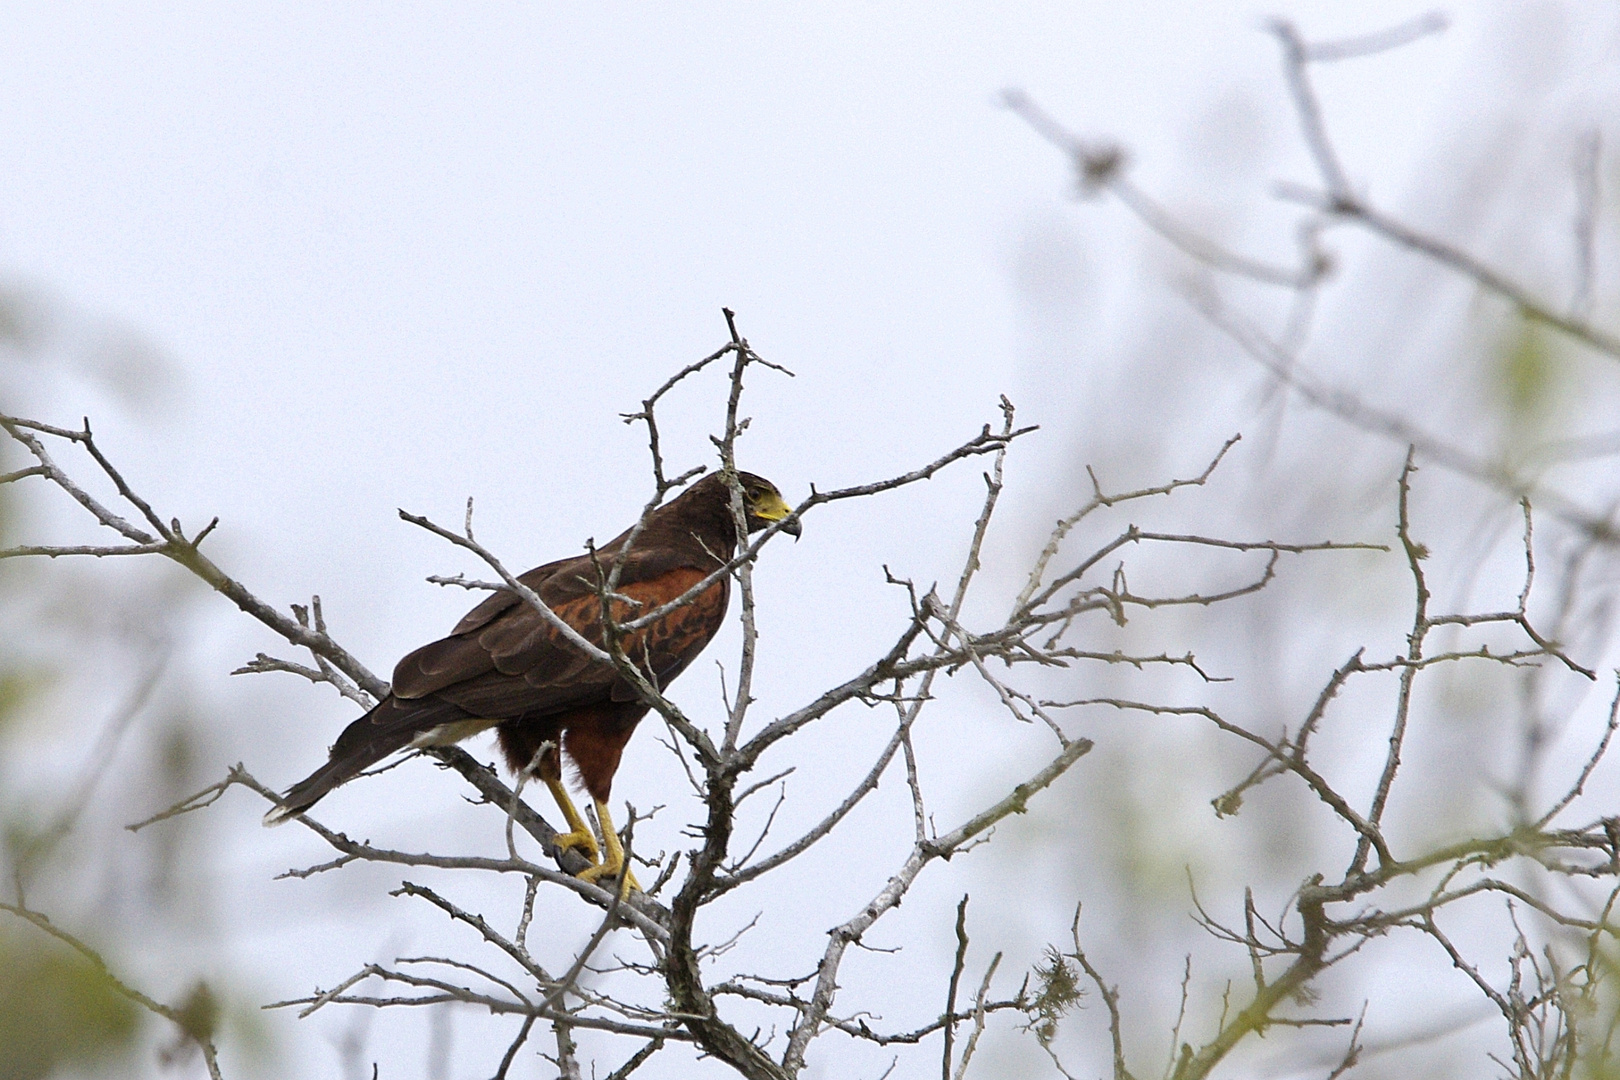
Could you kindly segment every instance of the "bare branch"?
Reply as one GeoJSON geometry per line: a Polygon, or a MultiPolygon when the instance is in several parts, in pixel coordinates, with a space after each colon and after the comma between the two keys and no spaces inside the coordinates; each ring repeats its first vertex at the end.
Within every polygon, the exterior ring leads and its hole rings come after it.
{"type": "Polygon", "coordinates": [[[1073,957],[1096,986],[1109,1013],[1109,1029],[1112,1042],[1114,1074],[1115,1080],[1135,1080],[1127,1069],[1123,1049],[1122,1032],[1117,989],[1108,985],[1087,957],[1081,945],[1078,931],[1081,909],[1078,903],[1070,931],[1074,946],[1073,957]]]}
{"type": "Polygon", "coordinates": [[[811,1039],[817,1034],[831,1006],[837,988],[836,975],[844,953],[850,944],[856,943],[876,921],[899,903],[923,868],[936,858],[948,858],[972,839],[1009,815],[1026,811],[1028,799],[1048,786],[1093,747],[1090,740],[1080,739],[1072,742],[1050,763],[1003,798],[948,834],[917,844],[900,870],[893,875],[879,893],[855,916],[829,933],[831,940],[819,966],[815,990],[810,1003],[793,1028],[782,1064],[790,1074],[803,1067],[803,1054],[811,1039]]]}
{"type": "Polygon", "coordinates": [[[1400,48],[1424,37],[1441,33],[1449,28],[1449,20],[1443,11],[1436,10],[1422,14],[1388,29],[1365,35],[1331,41],[1307,44],[1304,49],[1304,59],[1310,62],[1330,62],[1360,58],[1400,48]]]}
{"type": "MultiPolygon", "coordinates": [[[[965,914],[969,896],[965,893],[958,906],[955,928],[957,947],[948,986],[944,1018],[955,1018],[955,1003],[960,977],[964,969],[966,953],[969,941],[965,928],[965,914]]],[[[947,1019],[944,1028],[942,1070],[942,1080],[951,1080],[950,1072],[953,1059],[953,1048],[955,1025],[954,1019],[947,1019]]]]}
{"type": "Polygon", "coordinates": [[[974,1026],[965,1045],[953,1080],[964,1080],[968,1066],[977,1047],[978,1041],[984,1030],[986,1017],[985,1004],[991,982],[1003,954],[997,951],[987,969],[975,998],[974,1026]]]}
{"type": "MultiPolygon", "coordinates": [[[[1543,829],[1584,791],[1585,784],[1605,754],[1620,722],[1620,685],[1617,685],[1616,695],[1611,701],[1606,725],[1601,740],[1585,764],[1575,782],[1560,800],[1535,822],[1533,828],[1539,830],[1543,829]]],[[[1617,684],[1620,684],[1620,673],[1617,673],[1617,684]]]]}

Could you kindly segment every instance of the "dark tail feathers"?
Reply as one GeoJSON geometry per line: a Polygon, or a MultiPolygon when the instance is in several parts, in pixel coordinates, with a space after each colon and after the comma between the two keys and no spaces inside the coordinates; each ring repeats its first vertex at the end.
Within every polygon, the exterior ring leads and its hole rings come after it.
{"type": "Polygon", "coordinates": [[[287,790],[278,804],[265,815],[263,822],[266,827],[278,825],[305,812],[327,794],[394,752],[404,748],[419,734],[447,718],[437,715],[449,710],[465,716],[460,710],[441,702],[402,703],[390,697],[344,729],[331,749],[329,760],[312,774],[287,790]],[[412,708],[397,716],[389,716],[382,710],[397,711],[402,705],[422,705],[426,708],[412,708]]]}

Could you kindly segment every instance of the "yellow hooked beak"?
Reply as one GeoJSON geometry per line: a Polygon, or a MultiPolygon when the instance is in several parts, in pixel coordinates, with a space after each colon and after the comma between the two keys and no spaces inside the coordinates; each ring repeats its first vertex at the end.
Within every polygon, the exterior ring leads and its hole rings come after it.
{"type": "MultiPolygon", "coordinates": [[[[765,522],[772,523],[782,521],[788,517],[793,510],[777,491],[769,491],[762,494],[754,503],[752,507],[753,516],[765,522]]],[[[801,528],[798,520],[789,521],[782,526],[782,531],[790,534],[797,538],[801,535],[801,528]]]]}

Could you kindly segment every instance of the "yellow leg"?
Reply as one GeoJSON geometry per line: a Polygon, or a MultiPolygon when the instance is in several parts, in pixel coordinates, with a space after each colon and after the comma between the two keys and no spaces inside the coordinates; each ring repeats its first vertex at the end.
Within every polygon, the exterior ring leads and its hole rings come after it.
{"type": "MultiPolygon", "coordinates": [[[[560,779],[547,779],[546,783],[550,790],[570,829],[567,834],[557,834],[554,839],[560,849],[565,850],[577,848],[593,863],[597,863],[601,857],[595,835],[573,803],[560,779]]],[[[616,835],[611,842],[614,848],[618,847],[616,835]]]]}
{"type": "Polygon", "coordinates": [[[607,805],[599,801],[594,804],[602,828],[605,856],[600,864],[587,869],[577,876],[582,880],[595,882],[604,877],[617,877],[623,869],[623,879],[620,896],[627,895],[630,889],[642,891],[632,872],[625,864],[625,855],[607,805]]]}

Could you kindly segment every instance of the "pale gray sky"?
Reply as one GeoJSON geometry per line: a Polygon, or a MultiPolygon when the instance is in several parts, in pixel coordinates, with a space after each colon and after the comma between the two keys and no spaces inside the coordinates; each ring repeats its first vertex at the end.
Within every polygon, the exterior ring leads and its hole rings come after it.
{"type": "MultiPolygon", "coordinates": [[[[798,376],[755,375],[743,463],[796,495],[909,468],[993,421],[1001,392],[1047,429],[1014,470],[1008,520],[1030,524],[1051,514],[1111,432],[1159,447],[1151,386],[1119,391],[1160,341],[1150,322],[1176,264],[1111,205],[1075,205],[1061,158],[995,102],[1002,88],[1023,87],[1082,134],[1122,140],[1141,184],[1206,223],[1234,219],[1233,237],[1279,257],[1290,251],[1286,218],[1266,218],[1271,181],[1306,178],[1264,16],[1286,14],[1314,38],[1366,32],[1426,11],[1417,3],[1242,3],[709,5],[371,4],[8,5],[0,54],[0,276],[54,304],[73,329],[8,388],[7,410],[69,425],[84,413],[145,496],[193,528],[217,513],[216,556],[261,596],[285,605],[319,591],[337,636],[378,671],[447,627],[469,602],[421,579],[472,567],[394,515],[399,506],[454,524],[475,495],[481,541],[524,567],[618,532],[646,497],[644,438],[617,420],[672,371],[723,343],[725,304],[760,352],[798,376]],[[103,377],[133,336],[163,356],[170,376],[150,408],[114,402],[103,377]]],[[[1434,209],[1433,159],[1473,147],[1509,97],[1551,82],[1530,115],[1591,122],[1614,88],[1613,21],[1514,4],[1464,3],[1446,35],[1323,75],[1323,95],[1350,174],[1393,206],[1434,209]]],[[[785,707],[861,663],[890,633],[881,609],[853,621],[828,601],[847,578],[879,598],[882,563],[925,582],[952,573],[981,484],[973,467],[904,496],[811,519],[801,543],[771,551],[759,573],[766,647],[761,709],[785,707]]],[[[259,832],[256,808],[234,795],[214,834],[230,854],[206,875],[230,932],[209,948],[264,973],[246,992],[268,999],[330,984],[369,958],[419,947],[443,927],[383,895],[389,876],[362,869],[343,881],[267,882],[272,872],[323,857],[305,835],[259,832]]],[[[190,651],[214,733],[209,752],[280,785],[304,774],[353,709],[311,688],[224,678],[270,639],[215,600],[190,651]]],[[[637,737],[615,796],[668,809],[637,842],[675,849],[688,808],[676,767],[647,730],[637,737]]],[[[706,461],[723,400],[715,377],[675,395],[666,408],[667,453],[682,466],[706,461]]],[[[407,843],[446,781],[420,765],[389,778],[397,805],[343,804],[356,820],[407,843]]],[[[330,1013],[308,1022],[266,1017],[286,1075],[332,1075],[333,1041],[352,1019],[330,1013]]],[[[776,956],[785,931],[844,919],[803,888],[782,893],[759,953],[797,971],[816,941],[776,956]]],[[[1167,458],[1180,469],[1254,418],[1246,383],[1184,427],[1188,445],[1167,458]]],[[[426,1025],[379,1015],[368,1047],[387,1077],[417,1074],[426,1025]]],[[[909,1021],[908,987],[933,995],[936,958],[920,947],[882,976],[893,1015],[909,1021]]],[[[941,817],[972,806],[984,790],[967,749],[940,757],[941,817]]],[[[819,1076],[878,1075],[888,1060],[828,1043],[819,1076]]],[[[971,880],[971,867],[896,922],[918,935],[971,880]]],[[[488,1067],[490,1046],[469,1033],[455,1043],[453,1076],[488,1067]]],[[[697,666],[679,688],[688,700],[712,700],[713,667],[697,666]]],[[[857,861],[804,869],[870,880],[882,868],[857,861]]],[[[121,569],[106,565],[93,579],[116,591],[121,569]]],[[[904,807],[884,800],[862,828],[904,807]]],[[[676,1059],[643,1075],[684,1075],[676,1059]]]]}

